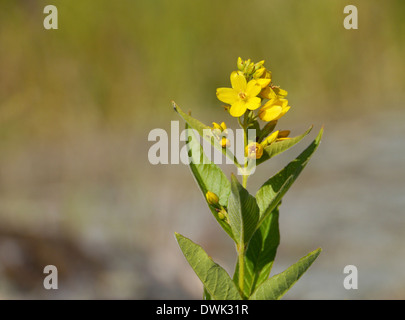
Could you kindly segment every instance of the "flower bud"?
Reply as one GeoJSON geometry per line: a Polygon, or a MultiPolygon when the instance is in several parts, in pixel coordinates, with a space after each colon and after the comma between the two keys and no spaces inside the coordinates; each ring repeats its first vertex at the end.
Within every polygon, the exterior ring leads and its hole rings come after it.
{"type": "Polygon", "coordinates": [[[282,130],[284,131],[280,131],[277,137],[276,141],[281,141],[290,139],[292,139],[288,137],[290,133],[290,130],[282,130]]]}
{"type": "Polygon", "coordinates": [[[274,142],[277,138],[279,134],[279,131],[278,130],[274,132],[270,135],[263,141],[262,145],[265,147],[269,145],[274,142]]]}
{"type": "Polygon", "coordinates": [[[255,79],[259,78],[263,75],[266,70],[265,68],[262,68],[258,69],[258,70],[254,72],[253,77],[255,79]]]}
{"type": "Polygon", "coordinates": [[[244,63],[242,59],[240,58],[242,57],[238,57],[237,64],[237,66],[238,70],[243,71],[244,67],[244,63]]]}
{"type": "Polygon", "coordinates": [[[222,210],[218,212],[218,217],[220,220],[224,220],[226,218],[226,214],[227,214],[225,210],[223,208],[222,210]]]}
{"type": "Polygon", "coordinates": [[[254,63],[252,62],[249,64],[245,64],[247,65],[246,72],[248,75],[252,74],[254,67],[254,63]]]}
{"type": "Polygon", "coordinates": [[[221,141],[220,143],[222,148],[225,148],[230,146],[230,142],[229,139],[225,138],[227,137],[222,137],[221,141]]]}
{"type": "Polygon", "coordinates": [[[214,193],[210,191],[209,190],[206,194],[206,199],[208,203],[208,204],[213,205],[214,205],[218,204],[219,200],[218,196],[214,193]]]}
{"type": "Polygon", "coordinates": [[[212,123],[213,125],[213,129],[217,129],[221,131],[222,131],[222,129],[221,125],[217,124],[219,123],[214,122],[212,123]]]}
{"type": "Polygon", "coordinates": [[[262,157],[263,153],[263,147],[261,144],[254,142],[250,142],[246,147],[245,152],[246,156],[250,159],[259,159],[262,157]]]}
{"type": "Polygon", "coordinates": [[[283,131],[279,131],[277,138],[277,139],[281,138],[285,138],[289,136],[290,132],[290,130],[281,130],[283,131]]]}

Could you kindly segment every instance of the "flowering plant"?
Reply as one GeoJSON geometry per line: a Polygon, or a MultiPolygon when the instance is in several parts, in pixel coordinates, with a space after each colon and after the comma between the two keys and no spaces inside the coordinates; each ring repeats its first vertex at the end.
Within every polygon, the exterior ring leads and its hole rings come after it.
{"type": "Polygon", "coordinates": [[[216,92],[217,98],[226,104],[225,108],[229,115],[236,118],[243,133],[243,157],[242,161],[232,151],[232,147],[239,147],[231,144],[227,125],[223,122],[219,124],[214,122],[211,128],[181,110],[177,104],[173,102],[174,108],[186,123],[187,148],[190,168],[211,212],[219,224],[235,243],[238,257],[233,278],[204,251],[202,247],[180,234],[175,234],[179,245],[184,255],[204,286],[204,299],[234,300],[249,299],[255,300],[272,299],[280,299],[306,271],[322,251],[319,247],[279,274],[269,277],[280,241],[279,224],[279,208],[282,199],[316,150],[322,137],[322,128],[315,140],[294,160],[263,184],[254,197],[247,191],[247,181],[257,166],[292,147],[300,141],[311,131],[312,127],[302,134],[291,138],[289,130],[275,130],[279,120],[290,110],[286,91],[273,84],[271,72],[264,67],[264,60],[254,64],[250,59],[245,61],[239,58],[237,62],[237,71],[233,71],[230,76],[231,88],[218,88],[216,92]],[[197,138],[198,134],[224,153],[238,169],[238,174],[242,176],[242,184],[233,173],[229,180],[220,168],[207,158],[203,148],[197,138]],[[259,121],[265,122],[261,127],[259,121]]]}

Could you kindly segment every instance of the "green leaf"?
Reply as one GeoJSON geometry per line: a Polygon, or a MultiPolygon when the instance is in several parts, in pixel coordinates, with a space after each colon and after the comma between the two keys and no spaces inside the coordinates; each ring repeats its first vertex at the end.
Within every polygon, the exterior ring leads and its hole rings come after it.
{"type": "Polygon", "coordinates": [[[212,300],[210,295],[206,288],[204,286],[203,291],[203,300],[212,300]]]}
{"type": "Polygon", "coordinates": [[[217,149],[230,159],[238,168],[242,168],[241,167],[236,158],[229,148],[223,148],[216,139],[217,138],[213,135],[210,127],[204,124],[190,115],[186,113],[173,101],[172,102],[173,108],[186,122],[191,128],[197,131],[199,135],[209,142],[217,149]]]}
{"type": "Polygon", "coordinates": [[[308,162],[311,156],[315,151],[319,145],[323,133],[323,129],[321,129],[317,137],[299,156],[266,182],[261,187],[256,194],[257,203],[260,209],[260,217],[258,227],[274,209],[299,175],[308,162]]]}
{"type": "Polygon", "coordinates": [[[231,177],[231,194],[228,201],[228,217],[234,236],[236,243],[245,245],[249,241],[255,230],[259,217],[259,208],[254,197],[248,193],[248,191],[242,186],[233,174],[231,177]]]}
{"type": "MultiPolygon", "coordinates": [[[[279,218],[279,211],[277,206],[263,222],[258,230],[255,232],[250,241],[246,253],[245,260],[244,275],[245,279],[244,284],[244,296],[249,297],[256,288],[268,278],[273,264],[280,241],[279,224],[278,222],[279,218]]],[[[234,282],[238,284],[239,278],[239,263],[237,262],[234,275],[234,282]]]]}
{"type": "Polygon", "coordinates": [[[302,258],[296,263],[288,268],[283,272],[272,277],[261,284],[250,297],[250,300],[276,300],[281,299],[284,294],[292,287],[307,270],[312,264],[321,252],[321,248],[319,248],[302,258]]]}
{"type": "MultiPolygon", "coordinates": [[[[221,169],[216,165],[208,160],[204,153],[198,138],[193,130],[189,128],[188,124],[186,122],[186,128],[187,148],[190,161],[189,167],[203,195],[206,202],[205,194],[210,191],[216,194],[219,198],[219,203],[226,208],[228,205],[228,200],[231,190],[231,184],[221,169]]],[[[212,206],[207,203],[207,204],[216,220],[232,239],[234,238],[230,225],[226,222],[218,217],[218,212],[212,206]]]]}
{"type": "Polygon", "coordinates": [[[218,300],[241,300],[241,297],[235,284],[224,269],[213,261],[201,247],[189,239],[177,233],[175,233],[179,245],[185,257],[203,284],[211,299],[218,300]]]}
{"type": "Polygon", "coordinates": [[[313,127],[312,125],[308,130],[301,135],[298,136],[293,138],[276,142],[275,142],[264,148],[262,157],[261,158],[256,160],[256,165],[258,165],[283,152],[287,150],[292,147],[299,142],[307,135],[309,134],[313,127]]]}
{"type": "Polygon", "coordinates": [[[273,131],[276,126],[278,122],[278,120],[274,120],[269,122],[263,127],[263,129],[257,132],[260,132],[258,139],[258,141],[259,143],[263,141],[264,139],[265,138],[273,131]]]}

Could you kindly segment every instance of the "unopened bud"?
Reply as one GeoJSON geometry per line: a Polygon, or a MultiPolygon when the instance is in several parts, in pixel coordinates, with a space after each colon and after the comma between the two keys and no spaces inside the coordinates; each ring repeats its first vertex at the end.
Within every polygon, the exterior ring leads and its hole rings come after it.
{"type": "Polygon", "coordinates": [[[252,142],[247,145],[245,150],[246,156],[250,159],[259,159],[262,157],[263,153],[263,147],[261,144],[254,142],[252,142]]]}
{"type": "Polygon", "coordinates": [[[279,131],[277,138],[277,139],[281,138],[285,138],[289,136],[290,132],[290,130],[281,130],[283,131],[279,131]]]}
{"type": "Polygon", "coordinates": [[[208,203],[208,204],[213,205],[214,205],[218,204],[219,200],[218,196],[214,193],[210,191],[209,190],[206,194],[206,199],[208,203]]]}
{"type": "Polygon", "coordinates": [[[238,57],[237,64],[237,66],[238,70],[243,71],[244,67],[244,63],[242,59],[240,58],[242,57],[238,57]]]}
{"type": "Polygon", "coordinates": [[[265,147],[269,145],[274,142],[277,138],[279,133],[279,131],[276,131],[274,132],[265,139],[262,144],[263,144],[264,148],[265,147]]]}
{"type": "Polygon", "coordinates": [[[214,122],[212,123],[213,125],[213,129],[217,129],[221,131],[222,131],[221,125],[217,124],[219,123],[214,122]]]}
{"type": "Polygon", "coordinates": [[[254,68],[254,64],[252,61],[250,64],[246,64],[247,68],[246,66],[246,73],[250,75],[251,74],[252,74],[254,68]]]}
{"type": "Polygon", "coordinates": [[[221,142],[221,147],[224,148],[228,147],[230,146],[230,142],[229,139],[228,139],[224,137],[222,137],[221,142]]]}
{"type": "Polygon", "coordinates": [[[266,70],[265,68],[261,68],[259,69],[253,74],[253,78],[255,79],[259,78],[263,75],[266,70]]]}

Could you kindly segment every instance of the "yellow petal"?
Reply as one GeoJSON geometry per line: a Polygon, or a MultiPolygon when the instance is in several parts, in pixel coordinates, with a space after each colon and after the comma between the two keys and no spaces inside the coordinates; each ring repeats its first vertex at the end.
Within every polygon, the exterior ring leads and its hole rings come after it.
{"type": "Polygon", "coordinates": [[[260,85],[254,80],[252,80],[247,84],[246,91],[246,95],[249,97],[255,97],[259,94],[262,89],[260,85]]]}
{"type": "Polygon", "coordinates": [[[220,126],[221,126],[222,130],[226,130],[227,128],[226,124],[224,123],[226,122],[222,122],[220,126]]]}
{"type": "Polygon", "coordinates": [[[262,87],[260,88],[265,88],[270,84],[271,80],[272,79],[268,79],[260,78],[261,79],[256,79],[256,82],[262,87]]]}
{"type": "Polygon", "coordinates": [[[261,99],[258,97],[251,97],[246,103],[246,108],[250,110],[254,110],[258,109],[261,105],[261,99]]]}
{"type": "Polygon", "coordinates": [[[245,77],[242,72],[240,72],[234,71],[233,73],[232,71],[230,78],[232,86],[233,89],[238,92],[244,92],[246,89],[247,83],[245,77]]]}
{"type": "Polygon", "coordinates": [[[279,119],[287,113],[290,108],[290,106],[286,106],[288,107],[283,107],[281,112],[275,120],[278,120],[279,119]]]}
{"type": "Polygon", "coordinates": [[[274,98],[270,100],[262,107],[269,108],[273,106],[279,106],[283,108],[287,107],[288,105],[288,101],[289,100],[285,99],[274,98]]]}
{"type": "Polygon", "coordinates": [[[213,129],[217,129],[222,131],[222,129],[220,125],[215,122],[211,123],[213,124],[213,129]]]}
{"type": "Polygon", "coordinates": [[[216,91],[217,98],[221,101],[225,103],[230,104],[234,103],[238,98],[237,92],[231,88],[218,88],[216,91]]]}
{"type": "Polygon", "coordinates": [[[244,101],[237,101],[236,103],[232,104],[231,109],[230,107],[230,112],[231,116],[235,117],[239,117],[243,115],[247,109],[246,104],[244,101]]]}
{"type": "Polygon", "coordinates": [[[285,90],[278,87],[276,87],[272,89],[274,90],[274,91],[278,96],[283,97],[287,96],[288,92],[285,90]]]}
{"type": "Polygon", "coordinates": [[[286,99],[278,99],[277,104],[282,106],[283,108],[287,107],[288,103],[288,100],[286,99]]]}
{"type": "Polygon", "coordinates": [[[279,131],[275,131],[264,140],[263,143],[265,146],[269,145],[275,141],[278,137],[279,133],[279,131]]]}
{"type": "Polygon", "coordinates": [[[261,92],[261,94],[260,94],[263,98],[268,99],[273,99],[277,97],[274,91],[269,87],[265,87],[261,92]]]}
{"type": "Polygon", "coordinates": [[[278,106],[274,106],[267,108],[268,107],[264,107],[260,110],[259,115],[260,119],[261,119],[265,121],[270,121],[278,119],[278,118],[282,111],[283,110],[282,107],[278,106]]]}
{"type": "Polygon", "coordinates": [[[256,70],[254,74],[253,73],[253,78],[255,79],[259,78],[263,75],[266,70],[263,66],[262,68],[256,70]]]}

